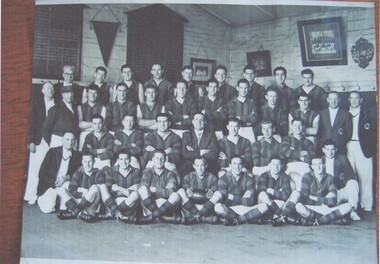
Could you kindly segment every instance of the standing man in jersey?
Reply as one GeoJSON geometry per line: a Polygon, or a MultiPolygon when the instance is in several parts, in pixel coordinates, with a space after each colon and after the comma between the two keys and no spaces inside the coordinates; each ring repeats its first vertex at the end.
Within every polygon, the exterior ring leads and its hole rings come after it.
{"type": "Polygon", "coordinates": [[[360,205],[365,212],[372,212],[373,202],[373,157],[376,157],[377,146],[375,144],[377,136],[376,115],[376,110],[370,111],[370,108],[366,108],[360,93],[356,91],[350,93],[349,99],[350,105],[350,112],[353,125],[351,138],[347,145],[347,156],[354,170],[357,175],[360,189],[360,205]]]}
{"type": "Polygon", "coordinates": [[[164,71],[162,65],[158,64],[153,64],[151,70],[152,78],[144,83],[144,87],[151,85],[158,87],[158,101],[161,105],[165,105],[166,102],[174,96],[174,89],[172,83],[167,80],[163,77],[164,71]]]}
{"type": "Polygon", "coordinates": [[[229,85],[225,80],[226,80],[227,72],[227,68],[223,65],[218,65],[215,70],[214,76],[218,83],[218,87],[219,87],[217,95],[218,98],[221,98],[224,104],[227,104],[228,101],[233,99],[235,98],[237,93],[233,86],[229,85]]]}
{"type": "MultiPolygon", "coordinates": [[[[121,71],[121,75],[123,78],[122,84],[123,82],[127,87],[127,93],[126,98],[130,101],[131,101],[136,105],[145,102],[144,95],[143,87],[141,83],[138,82],[133,79],[134,72],[131,66],[127,64],[123,64],[125,65],[122,65],[120,71],[121,71]]],[[[113,102],[117,100],[117,85],[111,90],[112,92],[111,101],[113,102]]]]}
{"type": "Polygon", "coordinates": [[[294,93],[293,89],[289,88],[285,82],[287,75],[287,71],[284,67],[280,66],[276,67],[273,71],[273,75],[275,76],[275,81],[272,85],[267,88],[273,88],[278,91],[277,92],[279,98],[278,100],[278,104],[281,109],[288,115],[291,109],[291,103],[293,99],[293,93],[294,93]]]}
{"type": "Polygon", "coordinates": [[[300,94],[304,93],[308,94],[311,101],[310,105],[310,109],[317,112],[321,111],[323,109],[327,108],[326,97],[327,99],[327,92],[321,87],[315,84],[314,83],[314,74],[312,70],[310,69],[305,69],[301,71],[301,75],[303,79],[303,85],[299,86],[295,91],[294,95],[291,109],[296,109],[297,107],[297,100],[300,94]]]}
{"type": "MultiPolygon", "coordinates": [[[[88,86],[93,86],[99,88],[97,89],[98,93],[98,100],[102,105],[107,106],[110,101],[110,93],[111,89],[105,81],[107,74],[107,70],[104,66],[100,66],[95,69],[94,78],[94,82],[93,82],[88,86]]],[[[88,101],[88,97],[87,95],[88,89],[84,89],[82,99],[83,97],[84,102],[88,101]]]]}
{"type": "Polygon", "coordinates": [[[256,67],[253,65],[246,65],[243,70],[243,77],[249,82],[249,86],[248,93],[247,97],[254,100],[255,104],[258,109],[266,103],[265,96],[265,88],[261,85],[255,81],[255,79],[257,75],[256,67]]]}

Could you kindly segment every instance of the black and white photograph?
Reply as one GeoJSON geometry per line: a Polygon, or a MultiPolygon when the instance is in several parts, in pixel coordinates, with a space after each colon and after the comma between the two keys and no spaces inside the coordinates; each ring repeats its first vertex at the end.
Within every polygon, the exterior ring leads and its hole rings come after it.
{"type": "Polygon", "coordinates": [[[374,2],[350,1],[277,0],[255,1],[238,0],[221,4],[211,0],[193,3],[184,0],[173,3],[146,1],[79,1],[35,0],[34,41],[29,127],[22,215],[21,263],[279,263],[378,264],[377,216],[378,154],[376,31],[374,2]]]}

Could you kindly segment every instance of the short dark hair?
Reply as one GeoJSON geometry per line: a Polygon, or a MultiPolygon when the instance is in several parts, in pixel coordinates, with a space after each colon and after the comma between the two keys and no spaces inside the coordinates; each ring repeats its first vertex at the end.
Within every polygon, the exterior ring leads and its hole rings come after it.
{"type": "Polygon", "coordinates": [[[276,67],[273,71],[273,75],[277,74],[276,73],[276,71],[283,71],[285,75],[287,75],[287,71],[283,66],[280,66],[276,67]]]}
{"type": "Polygon", "coordinates": [[[332,139],[326,139],[323,143],[322,147],[324,147],[332,145],[336,148],[337,146],[336,142],[332,139]]]}
{"type": "Polygon", "coordinates": [[[271,162],[273,160],[280,160],[282,164],[284,163],[283,159],[278,155],[274,155],[270,157],[269,161],[271,162]]]}
{"type": "Polygon", "coordinates": [[[227,70],[226,66],[222,65],[218,65],[218,67],[217,65],[214,71],[214,73],[215,75],[217,71],[221,69],[225,71],[226,75],[227,74],[227,70]]]}
{"type": "Polygon", "coordinates": [[[116,86],[116,90],[121,86],[126,87],[124,88],[128,89],[128,87],[126,83],[122,82],[118,83],[116,86]]]}
{"type": "Polygon", "coordinates": [[[200,159],[204,161],[205,164],[208,164],[208,161],[207,160],[204,156],[198,155],[194,158],[193,165],[195,162],[195,160],[200,160],[200,159]]]}
{"type": "Polygon", "coordinates": [[[303,120],[301,118],[297,117],[293,118],[293,120],[291,122],[292,125],[295,121],[299,121],[303,124],[304,124],[303,120]]]}
{"type": "Polygon", "coordinates": [[[206,117],[206,115],[199,111],[198,111],[194,113],[192,119],[193,120],[196,114],[197,115],[202,115],[205,119],[206,117]]]}
{"type": "Polygon", "coordinates": [[[208,87],[210,83],[216,83],[217,85],[217,87],[219,87],[219,83],[218,82],[215,78],[210,78],[212,79],[207,80],[206,85],[208,87]]]}
{"type": "Polygon", "coordinates": [[[354,93],[358,94],[360,98],[362,98],[362,94],[358,91],[352,91],[348,94],[351,95],[353,93],[354,93]]]}
{"type": "Polygon", "coordinates": [[[84,150],[82,154],[82,159],[83,161],[83,157],[86,156],[90,156],[94,162],[95,158],[94,154],[93,154],[89,151],[88,150],[84,150]]]}
{"type": "Polygon", "coordinates": [[[153,151],[153,156],[158,153],[161,154],[163,154],[165,158],[166,156],[166,152],[164,150],[160,149],[157,149],[153,151]]]}
{"type": "Polygon", "coordinates": [[[249,69],[249,70],[253,70],[256,74],[256,69],[255,65],[251,64],[249,64],[245,66],[243,70],[243,73],[245,73],[245,71],[249,69]]]}
{"type": "Polygon", "coordinates": [[[190,65],[185,65],[182,69],[182,73],[183,71],[188,69],[193,71],[194,73],[194,68],[190,65]]]}
{"type": "Polygon", "coordinates": [[[156,121],[158,121],[158,118],[161,117],[166,117],[170,123],[171,121],[171,116],[169,114],[165,113],[159,113],[156,117],[156,121]]]}
{"type": "Polygon", "coordinates": [[[306,92],[302,91],[298,96],[298,101],[300,98],[301,97],[307,97],[310,101],[310,97],[306,92]]]}
{"type": "Polygon", "coordinates": [[[247,84],[249,88],[249,83],[247,79],[239,79],[237,83],[238,87],[241,83],[247,84]]]}
{"type": "Polygon", "coordinates": [[[228,124],[231,122],[236,122],[239,126],[240,127],[241,126],[241,122],[238,118],[234,117],[230,117],[232,118],[228,118],[227,123],[228,124]]]}
{"type": "Polygon", "coordinates": [[[261,121],[261,126],[267,124],[271,124],[273,127],[273,121],[272,121],[268,119],[265,119],[261,121]]]}
{"type": "Polygon", "coordinates": [[[305,74],[310,74],[313,78],[314,76],[314,72],[310,69],[305,69],[301,71],[301,76],[303,76],[305,74]]]}
{"type": "Polygon", "coordinates": [[[239,158],[242,162],[243,164],[245,162],[243,157],[239,155],[235,155],[231,156],[231,158],[229,160],[230,165],[231,164],[232,160],[236,158],[239,158]]]}
{"type": "Polygon", "coordinates": [[[96,119],[102,119],[100,120],[104,121],[104,119],[102,115],[98,114],[94,114],[91,116],[91,120],[96,119]]]}
{"type": "Polygon", "coordinates": [[[102,71],[106,73],[107,75],[107,69],[105,67],[101,66],[97,67],[95,70],[95,72],[100,71],[102,71]]]}
{"type": "Polygon", "coordinates": [[[269,92],[274,92],[278,95],[279,95],[278,90],[276,88],[272,87],[268,87],[265,91],[266,96],[269,92]]]}
{"type": "Polygon", "coordinates": [[[182,83],[185,84],[186,88],[188,88],[188,82],[184,79],[180,79],[176,81],[176,85],[177,87],[178,83],[182,83]]]}
{"type": "Polygon", "coordinates": [[[313,157],[312,157],[310,161],[310,165],[314,159],[321,159],[324,164],[325,162],[325,161],[321,155],[317,155],[313,157]]]}
{"type": "Polygon", "coordinates": [[[339,98],[339,93],[336,91],[330,91],[327,93],[327,97],[331,94],[337,94],[339,98]]]}
{"type": "Polygon", "coordinates": [[[123,64],[120,69],[121,73],[125,68],[130,68],[132,72],[133,72],[133,71],[132,67],[128,64],[123,64]]]}
{"type": "Polygon", "coordinates": [[[88,90],[97,91],[99,94],[99,90],[100,90],[98,86],[94,83],[92,83],[86,88],[86,92],[90,91],[88,90]]]}
{"type": "Polygon", "coordinates": [[[148,89],[153,89],[157,92],[155,93],[158,93],[158,87],[156,85],[152,84],[147,84],[147,85],[143,87],[144,91],[144,92],[148,89]]]}
{"type": "Polygon", "coordinates": [[[117,154],[118,159],[122,153],[123,154],[128,155],[128,156],[130,160],[131,156],[130,152],[126,149],[121,149],[117,154]]]}

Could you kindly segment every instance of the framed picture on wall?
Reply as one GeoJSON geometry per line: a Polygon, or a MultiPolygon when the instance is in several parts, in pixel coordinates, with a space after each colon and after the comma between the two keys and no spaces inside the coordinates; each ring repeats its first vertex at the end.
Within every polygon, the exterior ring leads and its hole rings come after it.
{"type": "Polygon", "coordinates": [[[317,66],[340,65],[347,65],[347,54],[345,38],[342,22],[342,17],[335,17],[331,18],[327,18],[303,21],[298,21],[298,27],[302,59],[303,66],[317,66]]]}
{"type": "Polygon", "coordinates": [[[191,58],[190,62],[192,67],[194,68],[194,72],[193,79],[194,83],[199,84],[205,84],[207,80],[211,78],[213,74],[215,68],[216,62],[215,60],[201,59],[195,58],[191,58]]]}
{"type": "Polygon", "coordinates": [[[266,50],[262,50],[264,51],[250,52],[246,53],[247,59],[247,63],[250,65],[254,65],[256,69],[257,75],[257,77],[261,77],[270,76],[272,75],[271,64],[270,52],[266,50]]]}

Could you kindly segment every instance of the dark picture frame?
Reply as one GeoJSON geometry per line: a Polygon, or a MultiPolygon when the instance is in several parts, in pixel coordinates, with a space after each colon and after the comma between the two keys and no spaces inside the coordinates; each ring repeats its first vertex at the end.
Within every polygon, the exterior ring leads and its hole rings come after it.
{"type": "Polygon", "coordinates": [[[192,81],[196,84],[206,84],[207,80],[208,80],[213,77],[213,73],[215,69],[216,64],[216,60],[203,59],[195,58],[191,58],[190,63],[194,70],[193,78],[192,81]]]}
{"type": "Polygon", "coordinates": [[[248,65],[254,65],[256,69],[256,77],[259,77],[272,76],[271,61],[270,55],[270,51],[266,50],[254,52],[249,52],[245,55],[247,56],[247,61],[248,65]]]}
{"type": "Polygon", "coordinates": [[[343,28],[343,24],[342,17],[334,17],[330,18],[327,18],[303,21],[297,21],[298,27],[303,66],[320,66],[343,65],[347,65],[347,53],[345,36],[343,28]]]}

